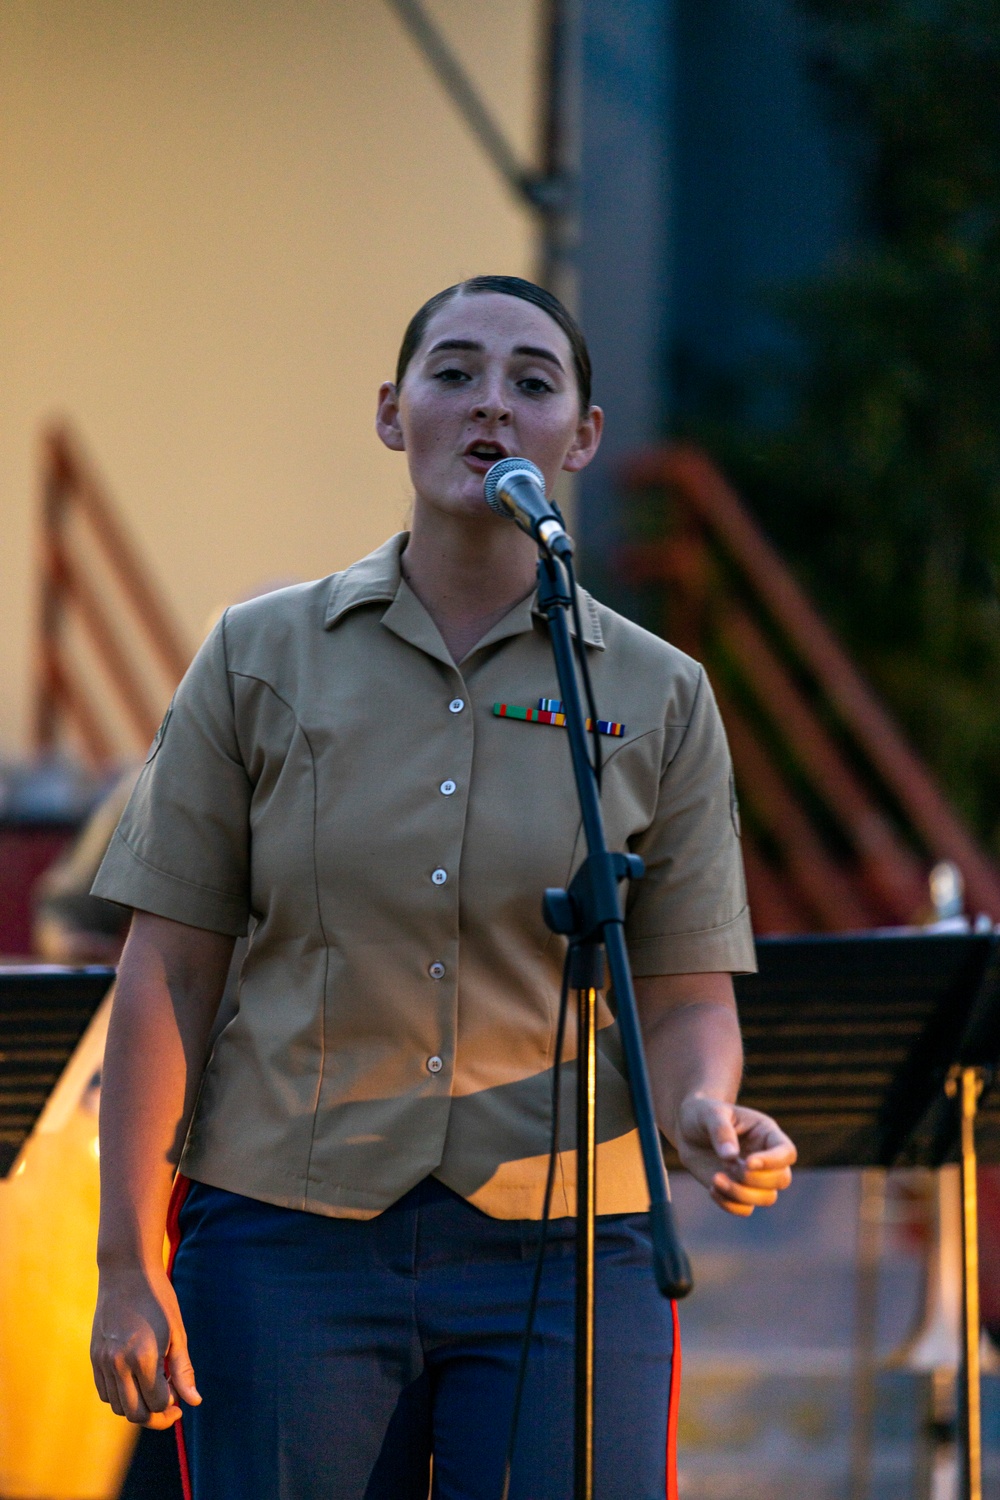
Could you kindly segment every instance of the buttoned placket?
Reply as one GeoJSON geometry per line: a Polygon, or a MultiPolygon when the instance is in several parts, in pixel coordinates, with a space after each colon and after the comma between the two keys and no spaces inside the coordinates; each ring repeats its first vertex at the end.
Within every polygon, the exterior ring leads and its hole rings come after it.
{"type": "Polygon", "coordinates": [[[474,744],[474,716],[466,682],[427,611],[403,579],[382,619],[382,625],[443,667],[438,706],[431,710],[432,732],[442,745],[442,756],[425,794],[436,804],[433,822],[441,831],[428,850],[427,876],[451,931],[446,947],[429,932],[424,964],[425,981],[435,998],[437,1011],[437,1047],[422,1062],[432,1092],[450,1095],[455,1071],[458,1027],[459,929],[461,858],[469,806],[474,744]]]}
{"type": "MultiPolygon", "coordinates": [[[[427,984],[436,992],[438,1049],[423,1059],[423,1067],[435,1093],[450,1094],[457,1064],[459,924],[461,877],[461,857],[468,814],[474,742],[474,715],[464,675],[453,659],[428,612],[403,579],[382,618],[382,625],[442,666],[447,674],[447,685],[442,681],[441,719],[448,722],[447,748],[427,794],[436,800],[440,814],[441,839],[428,852],[427,876],[441,904],[442,915],[450,913],[450,939],[444,947],[429,934],[424,969],[427,984]]],[[[526,597],[478,643],[467,662],[479,656],[485,648],[532,629],[535,601],[526,597]]],[[[599,644],[599,631],[592,608],[584,614],[587,643],[596,631],[599,644]]]]}
{"type": "MultiPolygon", "coordinates": [[[[428,795],[438,802],[443,837],[433,853],[441,861],[432,867],[430,877],[444,901],[449,901],[454,912],[454,929],[457,935],[462,850],[468,809],[474,742],[474,719],[467,690],[459,668],[454,663],[444,662],[445,667],[452,679],[450,698],[447,687],[442,693],[441,712],[447,732],[444,736],[444,755],[437,784],[428,789],[428,795]]],[[[458,1008],[457,942],[456,960],[450,967],[441,956],[431,953],[427,967],[428,979],[441,989],[440,1050],[427,1057],[425,1064],[428,1075],[442,1092],[450,1092],[456,1061],[458,1008]]]]}

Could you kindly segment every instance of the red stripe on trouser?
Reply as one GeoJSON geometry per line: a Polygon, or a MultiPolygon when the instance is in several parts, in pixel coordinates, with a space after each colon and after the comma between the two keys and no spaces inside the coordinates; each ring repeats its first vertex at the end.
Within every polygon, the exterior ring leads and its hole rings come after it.
{"type": "Polygon", "coordinates": [[[671,1301],[673,1332],[673,1346],[668,1404],[666,1459],[666,1500],[678,1500],[677,1453],[677,1435],[682,1363],[682,1355],[679,1316],[676,1301],[671,1301]]]}
{"type": "MultiPolygon", "coordinates": [[[[166,1230],[168,1244],[167,1277],[172,1278],[175,1259],[180,1240],[179,1216],[190,1186],[190,1180],[178,1172],[175,1178],[168,1208],[166,1230]]],[[[182,1490],[184,1500],[193,1500],[188,1460],[182,1426],[182,1421],[178,1420],[174,1425],[182,1490]]],[[[169,1379],[169,1364],[165,1360],[165,1372],[169,1379]]]]}

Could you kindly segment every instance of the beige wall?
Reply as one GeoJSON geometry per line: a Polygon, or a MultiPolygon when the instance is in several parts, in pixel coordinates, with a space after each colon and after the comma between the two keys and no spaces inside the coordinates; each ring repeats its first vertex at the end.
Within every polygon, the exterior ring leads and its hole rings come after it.
{"type": "MultiPolygon", "coordinates": [[[[27,748],[32,617],[35,439],[44,418],[63,413],[76,425],[194,642],[211,607],[270,576],[316,576],[348,563],[402,525],[409,497],[403,460],[381,449],[371,429],[375,389],[392,368],[401,330],[414,307],[440,286],[484,269],[531,274],[532,226],[495,177],[384,0],[3,0],[0,4],[0,636],[0,755],[27,748]]],[[[430,7],[523,153],[529,154],[534,130],[537,0],[432,0],[430,7]]]]}

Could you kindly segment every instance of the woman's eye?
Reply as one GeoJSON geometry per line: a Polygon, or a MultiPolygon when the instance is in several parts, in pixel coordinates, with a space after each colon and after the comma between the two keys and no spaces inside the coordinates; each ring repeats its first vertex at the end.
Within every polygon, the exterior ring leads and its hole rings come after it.
{"type": "Polygon", "coordinates": [[[551,392],[554,388],[548,381],[541,377],[526,377],[519,382],[520,387],[525,390],[530,394],[542,394],[551,392]]]}
{"type": "Polygon", "coordinates": [[[467,372],[454,367],[449,367],[437,372],[434,378],[440,381],[448,383],[456,383],[467,380],[470,378],[467,372]]]}

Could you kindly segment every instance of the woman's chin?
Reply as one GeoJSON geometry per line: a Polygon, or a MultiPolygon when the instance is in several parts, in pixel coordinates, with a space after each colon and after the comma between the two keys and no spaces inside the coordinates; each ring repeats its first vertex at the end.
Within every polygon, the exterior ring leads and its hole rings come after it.
{"type": "Polygon", "coordinates": [[[494,517],[486,503],[482,490],[482,484],[464,485],[443,496],[423,497],[423,504],[427,511],[454,519],[462,519],[475,523],[483,523],[494,517]]]}

